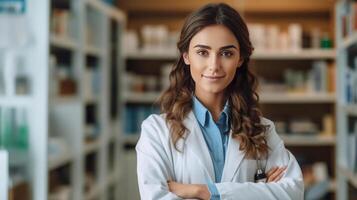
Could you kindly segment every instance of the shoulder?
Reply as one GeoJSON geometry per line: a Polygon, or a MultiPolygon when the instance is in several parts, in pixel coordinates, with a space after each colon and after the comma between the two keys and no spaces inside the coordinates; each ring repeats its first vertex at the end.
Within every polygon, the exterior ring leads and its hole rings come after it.
{"type": "Polygon", "coordinates": [[[167,115],[163,114],[152,114],[146,118],[142,123],[142,129],[146,127],[152,127],[156,129],[167,129],[166,121],[165,116],[167,115]]]}
{"type": "Polygon", "coordinates": [[[266,118],[262,117],[261,118],[261,124],[266,125],[267,125],[267,128],[265,133],[266,135],[266,139],[269,147],[273,149],[280,144],[284,142],[282,140],[276,131],[275,127],[274,122],[266,118]]]}
{"type": "Polygon", "coordinates": [[[153,143],[151,144],[167,143],[169,140],[169,130],[166,124],[165,118],[164,114],[152,114],[144,120],[141,125],[141,130],[140,137],[138,142],[139,146],[142,143],[153,143]]]}
{"type": "Polygon", "coordinates": [[[141,132],[144,133],[151,132],[147,130],[155,130],[155,133],[151,133],[153,134],[157,134],[157,132],[166,132],[166,131],[168,128],[166,124],[165,114],[152,114],[144,120],[141,125],[141,132]]]}

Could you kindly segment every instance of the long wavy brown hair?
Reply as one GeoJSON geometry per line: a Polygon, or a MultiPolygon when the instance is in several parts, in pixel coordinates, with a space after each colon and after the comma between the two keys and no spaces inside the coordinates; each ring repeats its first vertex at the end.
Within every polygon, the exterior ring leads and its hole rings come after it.
{"type": "Polygon", "coordinates": [[[241,66],[237,68],[234,78],[225,90],[225,94],[229,101],[230,109],[230,122],[233,138],[240,142],[240,150],[244,151],[247,157],[255,157],[258,155],[267,155],[268,149],[265,134],[268,126],[261,124],[261,118],[262,114],[258,106],[259,97],[256,91],[257,85],[257,79],[253,73],[249,70],[248,65],[253,48],[249,38],[249,34],[247,26],[240,15],[236,10],[224,3],[217,4],[208,4],[194,12],[187,18],[183,26],[177,46],[180,52],[180,56],[173,67],[169,75],[170,85],[164,92],[159,99],[159,103],[161,107],[161,111],[166,114],[166,123],[170,126],[171,137],[176,149],[176,143],[180,138],[184,138],[185,134],[188,129],[184,126],[183,121],[192,109],[192,98],[194,94],[195,84],[190,73],[190,69],[185,63],[183,59],[183,53],[188,52],[190,42],[194,35],[204,28],[211,25],[224,25],[235,35],[240,47],[240,55],[244,60],[241,66]]]}

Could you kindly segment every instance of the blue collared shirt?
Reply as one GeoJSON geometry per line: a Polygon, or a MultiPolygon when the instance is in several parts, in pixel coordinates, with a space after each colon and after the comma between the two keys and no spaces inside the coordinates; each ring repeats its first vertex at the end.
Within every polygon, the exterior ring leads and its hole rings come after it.
{"type": "MultiPolygon", "coordinates": [[[[228,144],[229,133],[230,129],[229,114],[229,106],[227,101],[222,112],[219,117],[218,121],[215,122],[211,114],[207,108],[195,97],[193,97],[193,112],[197,120],[200,127],[209,150],[213,165],[215,174],[215,182],[217,183],[221,181],[225,160],[226,152],[228,144]]],[[[220,195],[214,183],[211,182],[207,183],[211,195],[211,200],[220,199],[220,195]]]]}

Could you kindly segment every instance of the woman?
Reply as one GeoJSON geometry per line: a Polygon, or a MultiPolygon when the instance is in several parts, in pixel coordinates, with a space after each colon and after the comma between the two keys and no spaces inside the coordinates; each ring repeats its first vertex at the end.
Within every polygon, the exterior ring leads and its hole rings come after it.
{"type": "Polygon", "coordinates": [[[225,4],[208,4],[189,16],[182,29],[178,45],[180,56],[170,74],[170,86],[163,94],[160,99],[161,109],[164,114],[150,116],[142,124],[142,132],[136,148],[138,165],[137,169],[140,194],[142,199],[262,199],[303,199],[303,182],[300,168],[293,155],[285,149],[283,142],[276,133],[274,125],[270,120],[263,118],[258,106],[258,96],[256,92],[256,77],[248,70],[248,64],[253,48],[250,41],[247,26],[237,11],[225,4]],[[263,179],[266,171],[267,180],[263,179]]]}

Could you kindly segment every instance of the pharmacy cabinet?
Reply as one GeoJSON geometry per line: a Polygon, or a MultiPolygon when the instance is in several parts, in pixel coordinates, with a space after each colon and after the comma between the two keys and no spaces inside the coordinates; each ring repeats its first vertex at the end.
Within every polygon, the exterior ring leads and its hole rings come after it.
{"type": "Polygon", "coordinates": [[[126,17],[123,12],[110,3],[98,0],[76,0],[64,1],[56,0],[37,2],[23,0],[0,2],[0,23],[12,30],[12,33],[1,30],[0,53],[0,147],[8,152],[9,179],[8,184],[10,199],[40,199],[119,199],[117,191],[121,167],[120,158],[120,127],[121,118],[119,92],[119,74],[121,66],[121,33],[126,23],[126,17]]]}
{"type": "Polygon", "coordinates": [[[122,164],[120,160],[120,122],[122,117],[120,111],[121,104],[118,96],[120,92],[119,87],[120,80],[121,56],[120,44],[121,40],[121,31],[125,26],[126,17],[122,11],[110,4],[98,0],[62,1],[51,0],[51,40],[50,49],[51,56],[50,63],[51,69],[50,122],[51,130],[49,134],[49,141],[51,141],[53,152],[52,158],[53,163],[50,168],[49,195],[54,198],[60,195],[68,195],[74,199],[101,199],[118,198],[118,194],[115,193],[120,179],[119,174],[122,164]]]}
{"type": "MultiPolygon", "coordinates": [[[[48,107],[48,51],[49,5],[48,1],[43,1],[35,2],[22,0],[24,1],[0,1],[0,23],[3,28],[0,32],[1,36],[0,53],[0,147],[1,151],[7,150],[8,158],[8,166],[2,166],[1,173],[3,177],[5,167],[8,171],[8,185],[8,198],[26,199],[30,198],[35,199],[46,199],[47,195],[47,149],[48,107]],[[19,186],[23,192],[21,194],[14,191],[15,186],[19,186]]],[[[3,197],[3,190],[1,198],[3,197]]]]}

